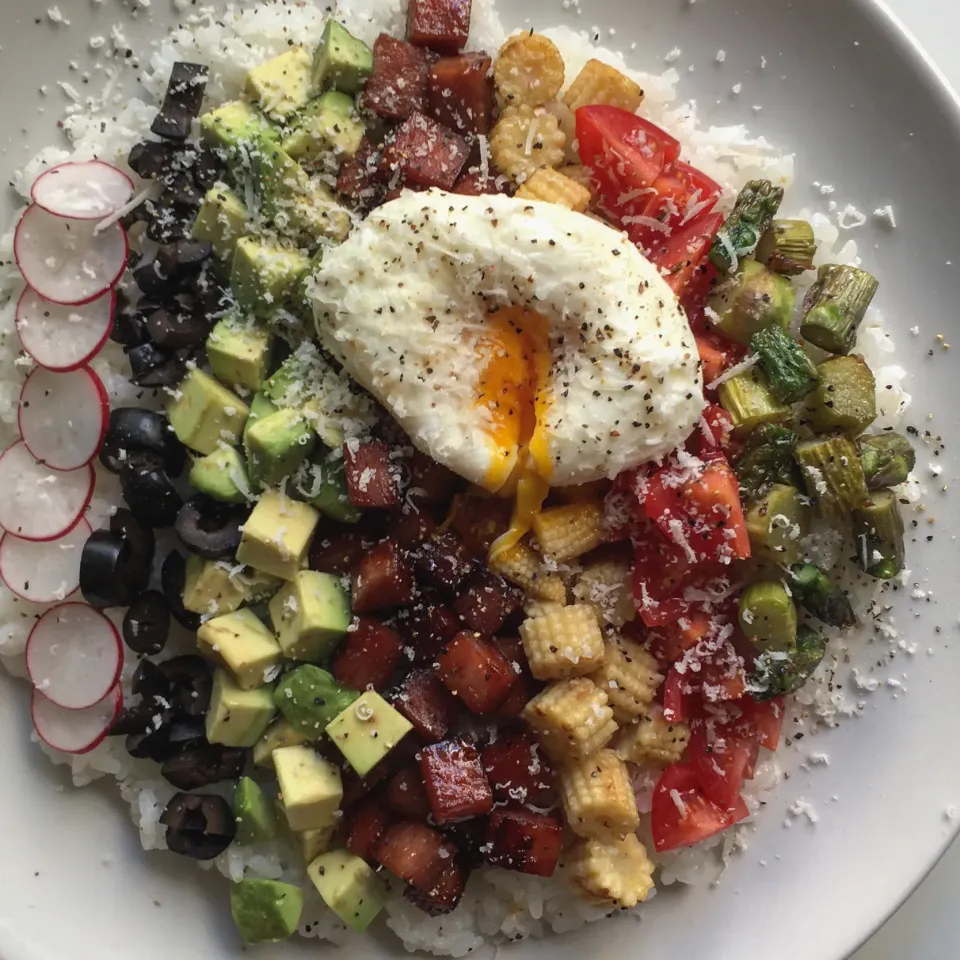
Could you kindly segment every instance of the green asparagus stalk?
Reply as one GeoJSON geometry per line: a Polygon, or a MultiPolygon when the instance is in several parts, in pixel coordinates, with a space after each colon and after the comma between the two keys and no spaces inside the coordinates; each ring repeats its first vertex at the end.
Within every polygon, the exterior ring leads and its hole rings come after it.
{"type": "Polygon", "coordinates": [[[803,686],[820,664],[826,652],[826,643],[816,631],[804,624],[798,627],[795,644],[788,651],[766,651],[756,658],[753,671],[749,679],[748,689],[757,700],[767,700],[795,692],[803,686]]]}
{"type": "Polygon", "coordinates": [[[842,430],[853,435],[859,434],[877,418],[876,393],[876,383],[873,373],[860,355],[834,356],[817,367],[819,381],[815,389],[807,399],[802,416],[814,432],[823,433],[835,430],[842,430]]]}
{"type": "Polygon", "coordinates": [[[731,339],[747,344],[756,332],[772,326],[786,329],[790,324],[795,302],[795,292],[790,281],[774,273],[754,260],[746,260],[735,278],[720,287],[710,301],[710,308],[717,316],[713,324],[719,332],[731,339]]]}
{"type": "Polygon", "coordinates": [[[759,496],[774,482],[786,482],[785,477],[794,463],[793,455],[798,439],[797,434],[788,428],[774,423],[763,423],[749,435],[744,450],[733,464],[744,498],[750,500],[759,496]]]}
{"type": "Polygon", "coordinates": [[[904,526],[896,496],[891,490],[882,490],[873,493],[868,501],[852,513],[858,563],[865,572],[878,579],[888,580],[898,575],[904,567],[904,526]]]}
{"type": "Polygon", "coordinates": [[[831,354],[848,354],[855,345],[858,329],[878,287],[878,281],[870,274],[854,267],[830,264],[819,267],[817,281],[810,289],[804,301],[805,316],[800,331],[803,338],[831,354]]]}
{"type": "Polygon", "coordinates": [[[778,483],[772,485],[761,497],[750,504],[744,515],[753,556],[786,566],[800,559],[802,552],[802,541],[809,529],[809,507],[796,488],[778,483]]]}
{"type": "Polygon", "coordinates": [[[887,433],[880,435],[861,438],[859,445],[861,459],[868,489],[875,490],[895,486],[906,481],[916,462],[916,453],[907,438],[898,433],[887,433]]]}
{"type": "Polygon", "coordinates": [[[798,443],[794,456],[800,467],[808,496],[816,503],[821,514],[828,518],[840,520],[865,503],[869,496],[857,448],[853,440],[844,434],[831,434],[798,443]]]}
{"type": "Polygon", "coordinates": [[[741,594],[738,611],[739,624],[744,634],[765,650],[788,650],[796,643],[797,629],[797,613],[795,604],[783,584],[777,581],[762,581],[749,585],[741,594]]]}
{"type": "Polygon", "coordinates": [[[763,423],[774,423],[791,421],[793,417],[793,412],[790,407],[779,402],[772,393],[764,373],[755,366],[751,369],[737,375],[721,384],[718,390],[718,396],[721,404],[731,416],[735,432],[739,435],[749,433],[763,423]]]}
{"type": "Polygon", "coordinates": [[[756,251],[756,259],[778,274],[796,276],[813,268],[813,262],[817,249],[812,226],[805,220],[775,220],[762,237],[756,251]]]}
{"type": "Polygon", "coordinates": [[[855,625],[857,620],[847,595],[822,571],[811,563],[799,563],[790,568],[790,589],[798,605],[819,620],[829,625],[842,628],[855,625]]]}
{"type": "Polygon", "coordinates": [[[734,273],[738,268],[741,260],[753,254],[776,214],[783,199],[784,191],[767,180],[758,180],[747,183],[738,196],[733,210],[720,229],[713,242],[709,256],[711,260],[721,273],[734,273]]]}
{"type": "Polygon", "coordinates": [[[751,350],[760,356],[760,365],[767,377],[771,391],[779,401],[790,404],[800,401],[816,387],[819,375],[816,366],[796,341],[779,326],[771,326],[754,334],[750,341],[751,350]]]}

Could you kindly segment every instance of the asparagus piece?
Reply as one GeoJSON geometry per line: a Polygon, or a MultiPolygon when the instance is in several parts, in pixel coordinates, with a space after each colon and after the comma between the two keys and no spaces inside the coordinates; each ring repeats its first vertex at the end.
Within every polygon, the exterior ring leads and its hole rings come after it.
{"type": "Polygon", "coordinates": [[[805,220],[774,220],[761,239],[756,252],[756,259],[777,273],[789,276],[796,276],[813,268],[813,262],[817,249],[812,226],[805,220]]]}
{"type": "Polygon", "coordinates": [[[862,438],[859,442],[860,455],[868,489],[875,490],[895,486],[906,481],[916,462],[916,453],[907,438],[898,433],[887,433],[880,435],[862,438]]]}
{"type": "Polygon", "coordinates": [[[786,329],[790,324],[795,302],[795,292],[790,281],[772,272],[754,260],[745,260],[737,277],[721,286],[711,300],[710,307],[718,317],[713,321],[715,329],[729,338],[746,344],[757,331],[773,326],[786,329]]]}
{"type": "Polygon", "coordinates": [[[817,281],[810,289],[804,301],[805,316],[800,331],[802,337],[825,351],[836,354],[848,354],[855,345],[858,329],[878,287],[878,281],[868,273],[853,267],[833,264],[819,267],[817,281]]]}
{"type": "Polygon", "coordinates": [[[795,644],[797,635],[797,613],[795,604],[783,584],[776,581],[762,581],[750,585],[742,593],[739,601],[738,618],[743,633],[763,649],[782,651],[788,650],[795,644]]]}
{"type": "Polygon", "coordinates": [[[740,435],[748,433],[764,423],[790,421],[794,417],[791,408],[777,401],[770,390],[768,382],[762,371],[755,367],[722,383],[718,389],[718,396],[721,404],[731,416],[734,426],[734,432],[740,435]]]}
{"type": "Polygon", "coordinates": [[[795,463],[793,455],[798,439],[794,431],[774,423],[763,423],[749,435],[744,450],[733,464],[743,495],[747,499],[752,499],[762,494],[773,482],[787,482],[785,478],[795,463]]]}
{"type": "Polygon", "coordinates": [[[788,651],[766,651],[756,658],[748,688],[756,700],[766,700],[796,692],[804,685],[820,664],[826,652],[826,643],[819,634],[807,625],[799,625],[795,644],[788,651]]]}
{"type": "Polygon", "coordinates": [[[817,368],[798,343],[779,326],[771,326],[754,334],[750,341],[751,350],[759,355],[760,365],[768,379],[772,393],[779,401],[790,404],[800,401],[816,387],[819,375],[817,368]]]}
{"type": "Polygon", "coordinates": [[[790,568],[791,579],[790,589],[798,605],[820,621],[835,627],[847,627],[854,626],[857,620],[847,596],[826,574],[813,564],[807,563],[798,563],[790,568]]]}
{"type": "Polygon", "coordinates": [[[737,270],[740,261],[754,253],[761,238],[773,220],[783,199],[784,191],[767,180],[756,180],[747,183],[738,196],[733,210],[720,229],[712,244],[709,257],[721,273],[732,273],[737,270]]]}
{"type": "Polygon", "coordinates": [[[876,396],[876,383],[873,373],[862,357],[858,355],[833,357],[818,366],[819,383],[807,399],[802,415],[813,431],[819,433],[842,430],[853,435],[859,434],[877,418],[876,396]]]}
{"type": "Polygon", "coordinates": [[[831,519],[841,519],[866,502],[868,493],[856,444],[845,434],[831,434],[798,443],[794,455],[801,470],[808,495],[815,501],[821,514],[831,519]]]}
{"type": "Polygon", "coordinates": [[[744,516],[752,551],[752,555],[786,566],[798,561],[802,554],[801,539],[806,536],[809,526],[809,507],[796,488],[782,484],[774,484],[762,497],[749,506],[744,516]]]}
{"type": "Polygon", "coordinates": [[[865,503],[852,512],[858,563],[865,572],[878,579],[890,580],[902,571],[904,559],[904,526],[896,496],[891,490],[881,490],[873,493],[865,503]]]}

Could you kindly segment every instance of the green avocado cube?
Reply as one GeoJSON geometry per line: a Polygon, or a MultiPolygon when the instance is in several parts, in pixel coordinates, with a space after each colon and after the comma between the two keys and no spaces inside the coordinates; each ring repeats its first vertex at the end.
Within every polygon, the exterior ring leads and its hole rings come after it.
{"type": "Polygon", "coordinates": [[[341,451],[329,451],[319,463],[313,464],[309,469],[310,503],[328,517],[339,522],[357,523],[362,515],[362,511],[351,503],[349,499],[345,476],[344,460],[341,451]]]}
{"type": "Polygon", "coordinates": [[[318,740],[331,721],[359,697],[359,692],[340,685],[330,673],[312,664],[304,664],[285,674],[274,690],[274,701],[279,711],[295,730],[304,734],[311,740],[318,740]]]}
{"type": "Polygon", "coordinates": [[[201,137],[205,143],[213,148],[231,152],[256,145],[262,137],[271,135],[274,128],[255,106],[245,101],[228,102],[200,117],[201,137]]]}
{"type": "Polygon", "coordinates": [[[364,134],[364,124],[357,112],[354,100],[346,94],[336,91],[329,91],[307,105],[282,143],[283,148],[293,159],[313,161],[325,153],[333,153],[337,156],[350,157],[356,153],[364,134]]]}
{"type": "Polygon", "coordinates": [[[230,898],[232,917],[245,943],[252,944],[281,941],[293,935],[298,927],[303,906],[303,892],[301,888],[281,881],[251,878],[245,878],[232,884],[230,898]]]}
{"type": "MultiPolygon", "coordinates": [[[[193,461],[188,477],[190,484],[200,492],[216,500],[229,503],[247,503],[251,490],[250,483],[246,471],[246,464],[238,449],[223,445],[212,453],[193,461]]],[[[245,424],[244,433],[248,429],[252,415],[252,404],[251,415],[245,424]]]]}
{"type": "Polygon", "coordinates": [[[248,220],[248,212],[244,203],[226,184],[216,183],[206,194],[191,231],[192,239],[210,242],[217,256],[222,260],[228,260],[232,257],[237,240],[247,232],[248,220]]]}
{"type": "Polygon", "coordinates": [[[265,114],[274,119],[283,121],[293,115],[307,103],[313,92],[313,65],[311,55],[302,47],[296,46],[250,70],[246,78],[246,92],[253,99],[257,101],[265,114]]]}
{"type": "Polygon", "coordinates": [[[275,578],[246,569],[235,572],[224,561],[208,560],[191,553],[186,562],[186,571],[182,599],[184,607],[189,611],[207,616],[218,616],[232,612],[239,608],[243,603],[263,598],[276,590],[280,582],[275,578]]]}
{"type": "Polygon", "coordinates": [[[210,454],[216,451],[222,442],[232,445],[239,442],[249,411],[247,405],[237,396],[212,377],[198,369],[193,369],[179,385],[167,409],[169,420],[178,439],[186,446],[202,454],[210,454]]]}
{"type": "Polygon", "coordinates": [[[263,685],[268,676],[281,661],[281,651],[272,632],[247,608],[205,621],[197,631],[196,639],[199,652],[207,658],[228,668],[233,674],[240,688],[244,690],[253,690],[263,685]]]}
{"type": "Polygon", "coordinates": [[[249,431],[257,421],[278,411],[279,407],[269,399],[269,397],[263,392],[258,392],[252,398],[250,402],[250,412],[244,430],[244,442],[246,442],[246,438],[249,431]]]}
{"type": "Polygon", "coordinates": [[[350,94],[357,94],[373,70],[373,52],[367,45],[350,34],[340,23],[329,18],[314,57],[312,77],[314,88],[319,91],[330,88],[350,94]]]}
{"type": "Polygon", "coordinates": [[[207,357],[215,376],[225,383],[255,391],[260,389],[269,367],[273,344],[273,334],[267,325],[260,321],[245,321],[234,315],[219,320],[207,338],[206,347],[207,357]]]}
{"type": "Polygon", "coordinates": [[[304,570],[275,595],[269,606],[271,620],[285,658],[296,660],[319,661],[326,659],[346,633],[351,621],[351,608],[348,594],[337,577],[324,573],[304,570]]]}
{"type": "Polygon", "coordinates": [[[333,823],[330,827],[305,831],[296,835],[306,864],[310,863],[318,856],[328,850],[337,825],[333,823]]]}
{"type": "Polygon", "coordinates": [[[316,443],[316,436],[311,426],[302,413],[293,409],[284,409],[257,420],[255,424],[245,431],[245,444],[249,475],[257,483],[269,486],[279,484],[284,478],[292,476],[311,453],[316,443]]]}
{"type": "Polygon", "coordinates": [[[309,745],[283,747],[275,750],[273,756],[275,769],[280,788],[283,807],[289,827],[295,833],[331,827],[336,821],[343,794],[340,770],[336,765],[324,758],[309,745]]]}
{"type": "Polygon", "coordinates": [[[205,727],[206,737],[209,742],[234,747],[253,747],[264,733],[276,712],[272,687],[262,686],[255,689],[242,689],[224,669],[217,669],[214,674],[210,704],[206,716],[205,727]]]}
{"type": "Polygon", "coordinates": [[[303,733],[296,730],[286,719],[281,717],[273,722],[253,749],[252,758],[255,766],[273,769],[273,751],[284,746],[298,746],[310,741],[303,733]]]}
{"type": "Polygon", "coordinates": [[[272,841],[276,835],[276,822],[272,805],[257,782],[246,776],[242,776],[238,781],[234,792],[232,808],[236,824],[236,834],[235,841],[239,846],[272,841]]]}
{"type": "Polygon", "coordinates": [[[350,765],[362,778],[384,757],[413,729],[411,724],[376,692],[368,690],[332,720],[326,728],[327,735],[331,738],[350,765]]]}
{"type": "Polygon", "coordinates": [[[244,237],[237,241],[231,273],[231,286],[238,304],[243,311],[256,316],[268,318],[285,304],[288,298],[296,288],[298,282],[309,266],[310,260],[297,250],[285,248],[278,243],[265,238],[244,237]]]}
{"type": "Polygon", "coordinates": [[[363,859],[344,850],[337,850],[322,854],[311,862],[307,869],[307,873],[326,905],[353,931],[360,933],[366,929],[383,909],[387,895],[386,884],[363,859]]]}
{"type": "Polygon", "coordinates": [[[304,565],[307,551],[320,515],[318,511],[309,505],[292,500],[278,490],[268,490],[263,494],[243,527],[241,542],[236,554],[238,562],[285,580],[292,580],[304,565]]]}

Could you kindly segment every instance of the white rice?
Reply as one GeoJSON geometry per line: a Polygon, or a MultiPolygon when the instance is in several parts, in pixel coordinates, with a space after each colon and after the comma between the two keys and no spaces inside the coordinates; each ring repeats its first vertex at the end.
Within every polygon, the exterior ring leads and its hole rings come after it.
{"type": "MultiPolygon", "coordinates": [[[[291,0],[230,7],[219,19],[191,12],[175,32],[154,44],[141,75],[144,97],[130,98],[118,89],[118,66],[107,67],[105,91],[68,107],[65,125],[73,150],[49,146],[24,166],[12,182],[25,199],[33,181],[43,169],[68,158],[98,156],[125,168],[126,153],[147,133],[175,59],[205,62],[210,68],[209,97],[214,103],[240,95],[246,70],[286,50],[290,36],[307,45],[319,40],[324,18],[321,8],[291,0]]],[[[606,916],[609,911],[585,903],[574,894],[562,870],[552,879],[540,879],[493,868],[474,873],[460,907],[451,915],[430,919],[398,895],[388,902],[385,921],[411,951],[419,949],[440,955],[462,956],[489,941],[564,932],[606,916]]],[[[685,157],[724,186],[726,207],[748,179],[767,178],[786,187],[793,181],[793,158],[741,126],[700,127],[695,103],[677,103],[677,70],[655,75],[629,70],[619,54],[597,47],[585,36],[562,26],[544,31],[562,49],[570,81],[589,57],[597,57],[629,73],[646,91],[643,114],[682,140],[685,157]]],[[[40,745],[52,762],[68,766],[78,788],[104,776],[116,779],[146,851],[167,848],[159,816],[175,789],[157,776],[156,765],[130,758],[119,738],[107,740],[86,756],[67,756],[40,745]]],[[[232,847],[212,865],[231,880],[250,874],[304,884],[306,899],[300,935],[343,943],[353,936],[321,901],[305,878],[298,853],[280,841],[249,848],[232,847]]],[[[0,239],[0,449],[15,438],[17,400],[21,383],[31,364],[20,356],[13,313],[22,282],[12,261],[12,230],[0,239]]],[[[876,429],[896,425],[910,401],[900,385],[906,373],[894,360],[894,346],[877,311],[871,310],[857,345],[876,373],[881,416],[876,429]]],[[[829,681],[837,672],[847,673],[848,642],[839,639],[812,684],[799,695],[792,723],[805,728],[858,712],[857,700],[840,695],[829,681]]],[[[700,846],[660,856],[660,883],[715,883],[728,856],[743,845],[743,825],[700,846]]],[[[43,607],[18,600],[0,586],[0,661],[11,674],[25,676],[23,652],[30,626],[43,607]]],[[[351,0],[338,15],[352,31],[370,44],[381,31],[403,35],[406,0],[351,0]]],[[[108,390],[112,407],[161,401],[127,382],[129,369],[119,346],[111,342],[93,364],[108,390]]],[[[820,247],[818,262],[858,262],[855,243],[841,244],[840,229],[823,214],[798,211],[812,221],[820,247]]],[[[492,3],[475,0],[470,48],[496,51],[505,37],[492,3]]],[[[778,761],[767,753],[745,795],[754,812],[781,780],[778,761]]],[[[120,501],[117,479],[98,468],[97,487],[89,518],[96,528],[120,501]]],[[[860,610],[868,610],[877,585],[856,583],[860,610]]],[[[828,556],[841,548],[822,531],[813,546],[828,556]]],[[[639,786],[640,810],[649,810],[649,787],[639,786]]],[[[916,500],[920,488],[916,483],[905,493],[916,500]]],[[[125,671],[126,683],[135,665],[132,655],[125,671]]],[[[649,834],[649,818],[645,815],[641,835],[649,834]]],[[[198,8],[182,2],[177,8],[188,12],[198,8]]]]}

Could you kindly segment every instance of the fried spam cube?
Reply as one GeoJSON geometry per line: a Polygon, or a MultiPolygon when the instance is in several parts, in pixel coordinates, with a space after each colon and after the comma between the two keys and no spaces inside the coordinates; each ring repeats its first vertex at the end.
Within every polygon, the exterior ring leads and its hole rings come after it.
{"type": "Polygon", "coordinates": [[[457,858],[449,858],[445,863],[437,879],[425,891],[413,886],[408,887],[404,895],[422,911],[432,916],[448,913],[455,909],[461,899],[469,872],[457,858]]]}
{"type": "Polygon", "coordinates": [[[387,34],[381,34],[374,43],[373,52],[374,58],[372,75],[368,78],[362,97],[362,104],[369,110],[385,119],[402,120],[415,111],[421,111],[425,104],[428,73],[428,62],[423,50],[406,42],[394,39],[387,34]]]}
{"type": "Polygon", "coordinates": [[[486,135],[489,131],[493,112],[494,92],[490,58],[483,53],[468,53],[458,56],[442,57],[430,66],[428,79],[427,100],[429,114],[454,132],[486,135]]]}
{"type": "Polygon", "coordinates": [[[351,571],[364,555],[382,540],[380,519],[376,513],[364,513],[357,524],[340,524],[327,519],[321,519],[311,542],[309,552],[309,567],[320,572],[342,575],[351,571]]]}
{"type": "Polygon", "coordinates": [[[472,712],[481,715],[493,712],[506,697],[516,678],[515,672],[494,644],[480,634],[464,631],[456,636],[438,656],[436,669],[437,675],[446,687],[463,701],[472,712]]]}
{"type": "Polygon", "coordinates": [[[460,708],[453,696],[441,682],[432,670],[419,669],[410,672],[390,700],[396,710],[409,720],[420,737],[427,742],[441,741],[458,716],[460,708]]]}
{"type": "Polygon", "coordinates": [[[476,747],[461,740],[450,740],[429,746],[420,751],[420,768],[434,820],[440,824],[486,814],[493,807],[493,794],[476,747]]]}
{"type": "Polygon", "coordinates": [[[376,144],[364,137],[361,142],[356,153],[343,161],[338,172],[336,187],[338,193],[358,207],[365,209],[375,205],[383,190],[379,168],[380,150],[376,144]]]}
{"type": "Polygon", "coordinates": [[[391,509],[399,506],[401,499],[396,468],[390,463],[390,447],[380,441],[370,441],[361,443],[347,443],[344,447],[344,470],[348,497],[352,506],[363,509],[391,509]]]}
{"type": "Polygon", "coordinates": [[[639,825],[639,816],[634,792],[626,765],[613,750],[604,749],[588,757],[569,761],[560,770],[560,794],[568,825],[578,836],[607,841],[615,841],[636,830],[639,825]]]}
{"type": "Polygon", "coordinates": [[[411,608],[409,617],[403,621],[402,626],[412,645],[413,659],[419,662],[433,663],[441,650],[449,644],[460,630],[460,621],[450,608],[426,598],[417,603],[411,608]]]}
{"type": "Polygon", "coordinates": [[[541,754],[540,747],[535,737],[525,731],[508,731],[499,733],[495,740],[481,748],[481,761],[497,802],[529,805],[540,808],[550,807],[556,799],[554,769],[541,754]]]}
{"type": "Polygon", "coordinates": [[[440,832],[427,825],[410,821],[400,821],[388,827],[373,847],[373,859],[402,880],[421,890],[428,890],[438,878],[447,860],[455,855],[455,849],[440,832]]]}
{"type": "Polygon", "coordinates": [[[373,689],[379,691],[385,689],[402,656],[403,640],[393,628],[371,618],[361,616],[350,628],[337,650],[331,666],[331,672],[340,684],[359,690],[373,689]]]}
{"type": "Polygon", "coordinates": [[[437,525],[432,516],[423,509],[415,509],[405,503],[398,512],[390,513],[385,532],[387,537],[393,540],[406,550],[412,551],[416,549],[436,531],[437,525]]]}
{"type": "Polygon", "coordinates": [[[415,600],[415,585],[410,564],[397,544],[387,539],[362,557],[353,572],[351,594],[353,611],[358,614],[381,609],[410,606],[415,600]]]}
{"type": "Polygon", "coordinates": [[[577,678],[551,684],[531,701],[523,711],[523,716],[531,726],[548,755],[555,761],[561,762],[572,757],[585,757],[600,749],[616,733],[617,727],[606,693],[588,679],[577,678]]]}
{"type": "Polygon", "coordinates": [[[425,585],[442,591],[453,592],[473,569],[473,562],[466,547],[456,533],[448,531],[422,544],[417,556],[416,565],[417,576],[425,585]]]}
{"type": "Polygon", "coordinates": [[[604,660],[600,668],[591,678],[606,693],[618,724],[626,724],[644,715],[652,703],[663,677],[659,672],[656,659],[638,643],[624,637],[619,637],[606,644],[604,660]]]}
{"type": "Polygon", "coordinates": [[[452,190],[456,194],[470,196],[477,196],[502,193],[506,192],[503,180],[496,177],[490,172],[485,173],[478,168],[469,167],[461,176],[452,190]]]}
{"type": "Polygon", "coordinates": [[[491,864],[508,869],[544,877],[551,877],[556,870],[562,845],[563,833],[563,824],[560,816],[540,813],[527,810],[506,808],[494,810],[489,819],[487,838],[489,849],[486,856],[491,864]]]}
{"type": "Polygon", "coordinates": [[[409,42],[415,45],[429,48],[439,53],[448,54],[458,53],[466,44],[470,26],[472,0],[411,0],[408,8],[407,35],[409,42]]]}
{"type": "Polygon", "coordinates": [[[459,587],[459,595],[454,604],[455,611],[469,628],[488,635],[496,633],[510,616],[520,609],[523,597],[522,592],[488,569],[476,569],[459,587]]]}
{"type": "Polygon", "coordinates": [[[573,881],[590,899],[604,903],[610,903],[622,908],[631,908],[646,899],[653,887],[653,865],[644,846],[635,834],[631,833],[620,839],[608,842],[592,839],[578,841],[569,852],[569,864],[573,881]]]}
{"type": "Polygon", "coordinates": [[[529,701],[543,689],[543,684],[532,677],[521,640],[517,637],[499,637],[494,639],[494,643],[506,659],[516,675],[516,679],[505,699],[496,709],[496,716],[507,718],[520,716],[529,701]]]}
{"type": "Polygon", "coordinates": [[[342,831],[345,846],[350,852],[369,862],[372,858],[372,852],[377,842],[389,825],[393,818],[384,801],[378,798],[368,798],[359,803],[344,816],[342,831]]]}
{"type": "Polygon", "coordinates": [[[387,787],[385,798],[390,809],[400,818],[425,822],[432,811],[422,774],[418,766],[414,764],[403,768],[394,775],[387,787]]]}
{"type": "Polygon", "coordinates": [[[510,527],[512,508],[509,499],[497,497],[485,497],[474,494],[464,494],[457,497],[451,510],[450,521],[451,526],[461,537],[468,550],[478,556],[487,554],[492,543],[510,527]]]}
{"type": "Polygon", "coordinates": [[[463,137],[428,116],[416,111],[400,124],[392,138],[384,147],[381,162],[381,170],[388,179],[399,177],[401,182],[426,188],[434,187],[449,190],[453,187],[469,156],[469,148],[463,137]]]}
{"type": "Polygon", "coordinates": [[[532,673],[541,680],[562,679],[594,673],[604,663],[605,647],[594,607],[580,604],[552,609],[538,616],[527,618],[520,627],[520,634],[532,673]]]}

